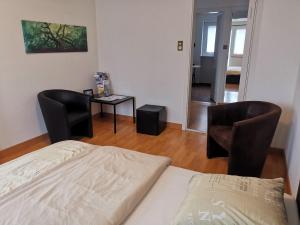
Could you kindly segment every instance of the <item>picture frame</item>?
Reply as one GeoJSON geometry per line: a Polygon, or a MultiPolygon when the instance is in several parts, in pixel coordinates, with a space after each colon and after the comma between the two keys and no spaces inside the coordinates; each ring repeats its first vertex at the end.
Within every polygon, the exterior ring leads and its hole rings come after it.
{"type": "Polygon", "coordinates": [[[83,93],[86,95],[91,96],[95,95],[93,93],[93,89],[85,89],[87,90],[83,90],[83,93]]]}
{"type": "Polygon", "coordinates": [[[48,22],[44,22],[25,20],[21,20],[22,27],[26,54],[39,53],[47,53],[70,52],[88,52],[87,33],[87,27],[81,26],[62,24],[48,22]]]}

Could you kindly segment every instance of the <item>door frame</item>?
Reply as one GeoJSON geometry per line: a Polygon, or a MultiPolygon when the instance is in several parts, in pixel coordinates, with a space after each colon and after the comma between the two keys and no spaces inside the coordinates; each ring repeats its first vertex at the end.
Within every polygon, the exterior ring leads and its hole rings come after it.
{"type": "Polygon", "coordinates": [[[250,0],[249,4],[248,19],[250,16],[252,23],[247,23],[247,32],[249,33],[246,37],[245,46],[244,59],[243,59],[241,75],[240,80],[238,97],[238,101],[245,101],[247,98],[247,91],[249,76],[250,76],[251,66],[253,67],[252,60],[252,55],[254,44],[254,38],[256,31],[257,27],[256,26],[258,18],[258,13],[261,9],[263,0],[250,0]]]}
{"type": "MultiPolygon", "coordinates": [[[[258,2],[263,0],[249,0],[248,18],[251,18],[251,23],[247,22],[247,30],[248,34],[246,38],[244,58],[242,67],[240,83],[238,98],[238,101],[242,101],[246,100],[247,93],[247,89],[250,72],[252,64],[252,52],[254,45],[254,36],[256,32],[256,26],[258,17],[257,15],[263,4],[258,2]]],[[[195,18],[197,11],[196,4],[196,0],[193,0],[193,14],[191,20],[191,26],[190,39],[189,48],[189,52],[188,57],[189,65],[187,73],[188,75],[185,81],[184,105],[182,125],[183,131],[188,129],[189,116],[189,112],[191,101],[191,91],[192,87],[191,82],[192,76],[193,50],[195,22],[195,18]]],[[[211,9],[212,11],[215,9],[211,9]]]]}

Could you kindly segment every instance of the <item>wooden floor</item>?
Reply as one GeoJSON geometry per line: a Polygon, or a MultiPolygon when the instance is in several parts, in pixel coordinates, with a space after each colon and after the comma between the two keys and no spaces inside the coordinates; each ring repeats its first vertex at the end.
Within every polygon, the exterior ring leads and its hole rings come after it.
{"type": "MultiPolygon", "coordinates": [[[[206,132],[207,130],[207,107],[211,105],[212,105],[216,104],[210,101],[210,87],[208,86],[198,86],[192,88],[191,102],[189,108],[189,117],[188,128],[194,130],[202,132],[206,132]],[[199,100],[194,100],[197,99],[199,100]],[[203,101],[200,100],[202,99],[203,101]]],[[[224,96],[224,102],[227,103],[236,102],[238,99],[238,95],[239,85],[237,84],[226,84],[226,86],[224,96]]]]}
{"type": "Polygon", "coordinates": [[[211,87],[207,85],[195,85],[197,86],[192,86],[191,95],[191,100],[194,101],[207,102],[211,102],[211,98],[210,100],[211,94],[211,87]]]}
{"type": "MultiPolygon", "coordinates": [[[[191,94],[191,99],[192,101],[205,102],[212,102],[210,96],[211,98],[211,87],[207,85],[195,85],[192,87],[191,94]]],[[[225,103],[229,103],[238,101],[239,84],[226,84],[225,88],[224,97],[224,101],[225,103]]]]}
{"type": "MultiPolygon", "coordinates": [[[[206,135],[201,133],[185,131],[180,130],[179,128],[169,127],[159,136],[151,136],[136,133],[134,123],[126,117],[118,117],[117,135],[113,133],[113,128],[111,118],[108,116],[104,118],[99,118],[97,115],[94,119],[94,137],[90,139],[84,137],[81,141],[99,145],[111,145],[130,149],[141,152],[157,155],[167,156],[172,159],[172,165],[201,172],[210,173],[226,173],[227,169],[227,159],[225,158],[214,159],[208,160],[206,157],[206,135]]],[[[44,135],[0,152],[0,163],[4,163],[22,155],[38,149],[45,146],[49,145],[48,137],[44,135]]],[[[286,177],[286,168],[284,156],[280,151],[271,151],[267,159],[263,172],[262,177],[267,178],[286,177]]],[[[287,180],[286,185],[286,192],[290,194],[290,189],[287,180]]]]}

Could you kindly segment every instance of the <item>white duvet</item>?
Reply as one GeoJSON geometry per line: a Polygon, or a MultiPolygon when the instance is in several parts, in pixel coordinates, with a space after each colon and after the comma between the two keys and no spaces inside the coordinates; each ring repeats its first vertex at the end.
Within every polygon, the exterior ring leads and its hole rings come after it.
{"type": "Polygon", "coordinates": [[[155,156],[145,154],[114,147],[98,146],[72,141],[66,141],[45,148],[0,166],[0,225],[105,225],[119,225],[129,215],[170,163],[169,159],[165,157],[155,156]]]}

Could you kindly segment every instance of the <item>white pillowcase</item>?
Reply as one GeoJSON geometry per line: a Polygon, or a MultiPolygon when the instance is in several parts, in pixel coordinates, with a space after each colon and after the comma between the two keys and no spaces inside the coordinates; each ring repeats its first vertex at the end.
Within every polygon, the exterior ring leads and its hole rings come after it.
{"type": "Polygon", "coordinates": [[[287,225],[287,217],[284,202],[284,181],[282,178],[274,179],[264,179],[224,175],[208,174],[195,175],[190,181],[189,192],[181,206],[179,211],[172,225],[244,225],[287,225]]]}

